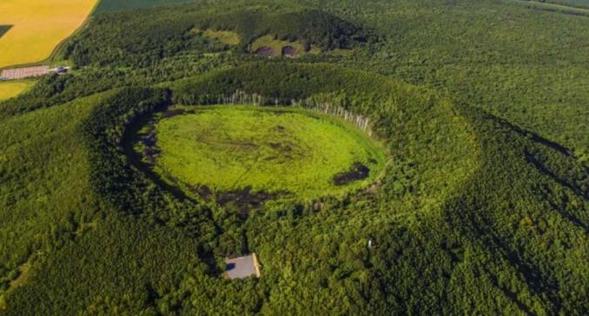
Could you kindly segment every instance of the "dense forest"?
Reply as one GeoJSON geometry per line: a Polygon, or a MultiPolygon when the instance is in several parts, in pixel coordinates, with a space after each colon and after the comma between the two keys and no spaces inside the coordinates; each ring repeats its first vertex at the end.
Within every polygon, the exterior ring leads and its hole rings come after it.
{"type": "Polygon", "coordinates": [[[27,93],[0,104],[0,315],[100,314],[530,314],[586,314],[589,310],[589,133],[586,84],[589,18],[534,10],[519,5],[495,1],[294,1],[206,1],[154,8],[160,1],[104,1],[85,28],[64,44],[54,58],[69,61],[74,67],[69,74],[44,77],[27,93]],[[240,103],[238,98],[255,98],[261,106],[298,106],[327,103],[370,120],[374,138],[384,143],[390,156],[384,175],[370,190],[361,190],[342,197],[326,196],[314,200],[270,201],[263,208],[246,212],[189,195],[158,178],[129,152],[129,132],[140,128],[149,116],[175,106],[240,103]],[[257,37],[269,34],[288,41],[301,40],[321,48],[321,53],[292,59],[259,57],[244,49],[257,37]],[[263,277],[240,280],[224,280],[224,258],[253,252],[259,256],[263,277]],[[241,44],[232,47],[193,29],[227,30],[239,34],[241,44]]]}

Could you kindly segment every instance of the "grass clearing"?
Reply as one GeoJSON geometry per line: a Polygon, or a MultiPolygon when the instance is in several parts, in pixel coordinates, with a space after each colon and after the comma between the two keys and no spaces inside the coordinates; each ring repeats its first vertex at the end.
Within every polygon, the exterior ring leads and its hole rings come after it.
{"type": "Polygon", "coordinates": [[[10,81],[0,82],[0,101],[6,100],[16,96],[30,88],[34,83],[34,81],[28,80],[21,80],[17,81],[10,81]]]}
{"type": "Polygon", "coordinates": [[[240,38],[238,34],[234,32],[228,31],[222,31],[206,30],[202,32],[205,37],[206,37],[214,39],[224,44],[229,45],[239,45],[240,42],[240,38]]]}
{"type": "Polygon", "coordinates": [[[271,53],[266,57],[278,57],[282,56],[282,52],[283,48],[288,46],[294,48],[294,56],[298,56],[309,53],[313,54],[317,54],[321,52],[321,50],[317,48],[312,48],[308,51],[305,51],[305,47],[302,41],[288,41],[277,39],[272,35],[265,35],[260,37],[253,42],[250,47],[250,51],[253,53],[256,53],[265,48],[271,48],[271,53]]]}
{"type": "Polygon", "coordinates": [[[3,24],[14,25],[0,39],[0,68],[9,66],[39,62],[49,57],[57,45],[82,25],[96,3],[96,0],[79,0],[75,1],[65,0],[52,0],[48,1],[36,0],[2,0],[0,4],[1,19],[3,24]]]}
{"type": "Polygon", "coordinates": [[[339,120],[312,112],[289,108],[264,109],[250,106],[217,106],[213,107],[201,107],[183,114],[161,119],[156,125],[157,146],[161,153],[155,163],[155,170],[168,180],[174,179],[189,187],[206,186],[215,192],[227,192],[251,188],[254,192],[282,193],[304,199],[310,199],[325,195],[338,195],[368,185],[378,177],[385,161],[385,155],[380,145],[354,128],[339,120]],[[352,178],[336,186],[335,179],[340,178],[360,164],[368,168],[369,172],[361,177],[352,178]]]}

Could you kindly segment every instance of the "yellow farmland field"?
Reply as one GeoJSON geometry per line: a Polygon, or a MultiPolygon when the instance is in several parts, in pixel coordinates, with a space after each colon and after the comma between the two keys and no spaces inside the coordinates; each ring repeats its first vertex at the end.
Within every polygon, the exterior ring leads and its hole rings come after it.
{"type": "Polygon", "coordinates": [[[92,10],[97,0],[0,0],[0,25],[13,25],[0,39],[0,68],[13,65],[39,62],[49,57],[56,46],[80,27],[92,10]]]}
{"type": "Polygon", "coordinates": [[[26,90],[33,85],[34,81],[26,81],[23,80],[19,81],[3,81],[5,82],[0,81],[0,101],[2,101],[16,96],[22,92],[26,90]]]}

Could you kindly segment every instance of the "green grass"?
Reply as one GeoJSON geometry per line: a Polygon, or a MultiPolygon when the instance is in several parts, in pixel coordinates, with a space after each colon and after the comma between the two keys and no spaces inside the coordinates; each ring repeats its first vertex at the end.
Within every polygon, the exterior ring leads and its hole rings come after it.
{"type": "Polygon", "coordinates": [[[345,192],[365,186],[373,181],[380,174],[385,162],[385,155],[382,148],[378,143],[347,124],[317,113],[285,108],[270,109],[248,106],[220,106],[199,108],[194,112],[163,119],[156,126],[157,144],[162,153],[156,163],[156,169],[170,179],[176,179],[190,186],[205,185],[216,191],[231,191],[251,187],[253,191],[262,191],[270,193],[288,191],[290,196],[305,199],[309,199],[324,195],[340,195],[345,192]],[[365,179],[351,182],[345,185],[334,185],[334,178],[337,174],[348,171],[356,161],[370,167],[370,176],[365,179]]]}
{"type": "Polygon", "coordinates": [[[240,43],[240,39],[239,34],[230,31],[210,30],[205,30],[203,33],[204,36],[210,38],[217,40],[224,44],[229,45],[237,45],[240,43]]]}

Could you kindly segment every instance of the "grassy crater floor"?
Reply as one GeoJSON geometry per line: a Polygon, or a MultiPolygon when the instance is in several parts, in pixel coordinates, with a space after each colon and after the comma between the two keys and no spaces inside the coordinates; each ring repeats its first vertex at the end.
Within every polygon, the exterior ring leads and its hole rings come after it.
{"type": "Polygon", "coordinates": [[[150,160],[154,171],[167,181],[193,192],[204,193],[249,191],[265,193],[275,197],[310,199],[326,195],[338,195],[367,186],[381,174],[386,158],[383,148],[376,140],[370,138],[350,123],[318,113],[295,108],[268,108],[249,106],[218,106],[208,107],[200,106],[179,108],[157,119],[155,123],[142,130],[136,149],[141,151],[145,160],[150,160]]]}

